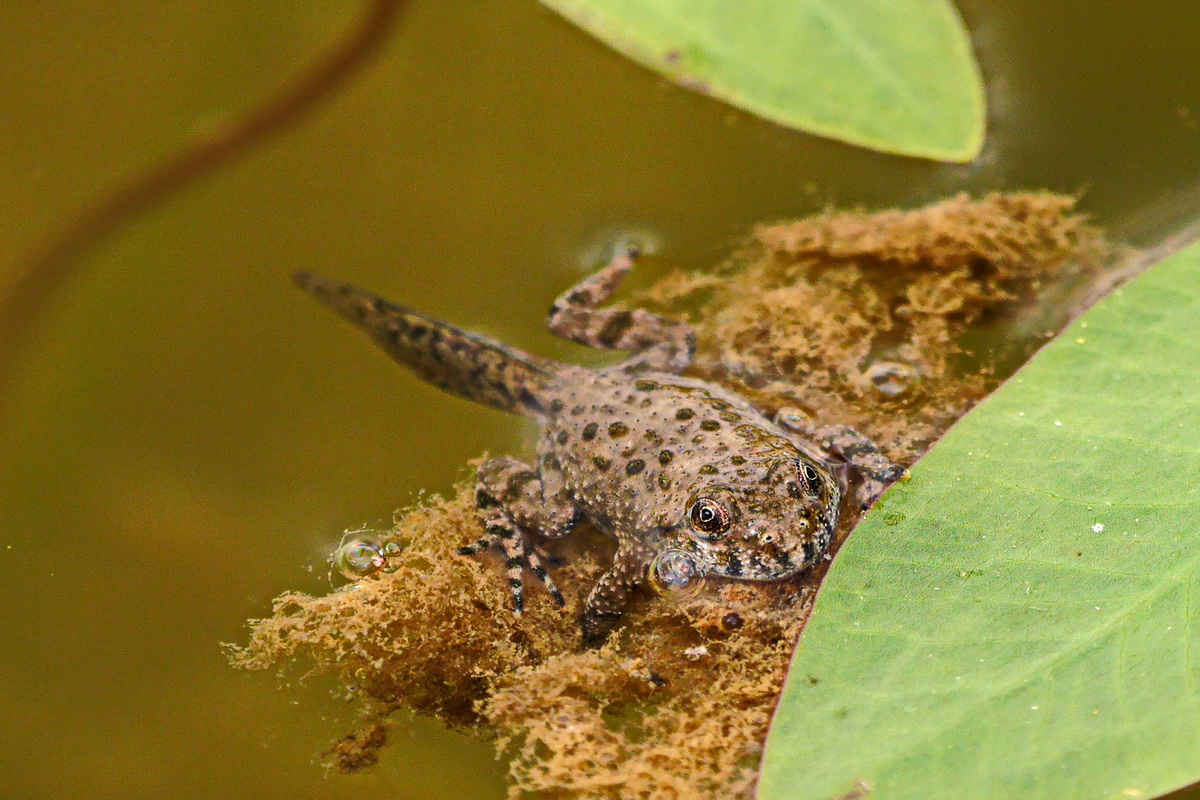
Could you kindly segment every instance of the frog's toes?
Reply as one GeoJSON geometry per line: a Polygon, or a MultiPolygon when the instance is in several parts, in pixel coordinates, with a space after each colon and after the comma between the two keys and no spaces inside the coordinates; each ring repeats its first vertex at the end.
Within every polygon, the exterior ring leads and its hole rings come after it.
{"type": "Polygon", "coordinates": [[[892,463],[885,467],[868,473],[858,494],[862,511],[869,509],[890,486],[897,481],[906,478],[909,474],[908,470],[901,465],[892,463]]]}
{"type": "Polygon", "coordinates": [[[531,546],[526,553],[526,564],[546,590],[558,607],[563,608],[566,604],[563,596],[543,565],[541,558],[531,546]]]}
{"type": "Polygon", "coordinates": [[[560,608],[565,606],[565,599],[549,575],[540,557],[531,545],[527,544],[519,533],[511,527],[492,525],[485,536],[473,544],[457,548],[456,553],[466,556],[475,556],[496,546],[503,552],[507,583],[510,589],[515,613],[521,616],[525,607],[525,570],[530,571],[545,588],[553,600],[560,608]]]}

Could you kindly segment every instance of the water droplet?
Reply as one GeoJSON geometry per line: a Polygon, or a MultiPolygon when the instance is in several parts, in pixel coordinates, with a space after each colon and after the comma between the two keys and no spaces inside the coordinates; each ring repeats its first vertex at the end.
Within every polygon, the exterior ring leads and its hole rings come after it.
{"type": "Polygon", "coordinates": [[[380,545],[375,539],[360,535],[354,535],[344,539],[333,555],[333,564],[340,573],[351,580],[358,580],[375,574],[387,566],[388,562],[380,545]]]}
{"type": "Polygon", "coordinates": [[[865,377],[879,394],[889,398],[899,397],[909,392],[919,379],[919,374],[915,367],[901,362],[881,361],[873,364],[866,370],[865,377]]]}
{"type": "Polygon", "coordinates": [[[696,562],[689,554],[681,550],[669,549],[661,552],[652,560],[649,570],[649,581],[653,589],[661,596],[679,599],[690,598],[701,590],[705,582],[696,562]]]}
{"type": "Polygon", "coordinates": [[[398,542],[393,540],[385,543],[382,549],[383,555],[388,558],[392,558],[398,556],[402,550],[402,545],[398,542]]]}
{"type": "Polygon", "coordinates": [[[803,410],[792,407],[784,407],[777,412],[775,420],[776,424],[784,428],[801,433],[805,433],[809,429],[811,422],[811,418],[803,410]]]}

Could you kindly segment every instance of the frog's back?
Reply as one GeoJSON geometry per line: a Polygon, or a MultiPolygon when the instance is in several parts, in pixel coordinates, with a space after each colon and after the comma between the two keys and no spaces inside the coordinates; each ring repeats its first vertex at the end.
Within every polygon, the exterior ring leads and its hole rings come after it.
{"type": "MultiPolygon", "coordinates": [[[[780,436],[776,427],[743,399],[716,384],[668,373],[648,372],[632,376],[617,367],[599,371],[566,367],[555,407],[560,410],[548,420],[542,447],[542,459],[553,458],[582,507],[608,527],[650,529],[670,525],[680,509],[685,507],[698,477],[730,471],[732,479],[754,480],[755,462],[772,451],[795,448],[790,439],[780,436]]],[[[802,456],[797,447],[787,457],[802,456]]]]}
{"type": "Polygon", "coordinates": [[[393,357],[427,381],[458,396],[537,419],[545,425],[535,466],[504,456],[480,465],[475,496],[483,537],[457,551],[465,556],[500,549],[516,613],[523,612],[525,576],[532,574],[560,606],[565,604],[529,535],[552,538],[567,534],[579,521],[587,518],[618,541],[614,562],[589,592],[580,622],[585,645],[598,645],[620,618],[627,596],[649,573],[673,586],[704,576],[758,580],[780,580],[814,564],[826,552],[838,515],[844,473],[825,457],[838,452],[867,467],[860,492],[868,503],[902,472],[857,432],[836,426],[814,430],[822,445],[775,425],[743,399],[715,384],[680,376],[694,353],[696,336],[686,322],[661,318],[641,309],[601,308],[634,261],[629,251],[564,292],[550,308],[549,325],[553,332],[579,343],[632,353],[623,363],[600,371],[566,366],[467,332],[346,285],[308,275],[296,275],[297,284],[364,330],[393,357]]]}

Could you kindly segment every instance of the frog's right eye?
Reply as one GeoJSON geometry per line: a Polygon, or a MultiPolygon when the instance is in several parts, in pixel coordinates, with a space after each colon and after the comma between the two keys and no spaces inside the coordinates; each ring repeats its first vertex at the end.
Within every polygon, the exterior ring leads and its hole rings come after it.
{"type": "Polygon", "coordinates": [[[720,503],[709,498],[700,498],[692,506],[689,512],[689,521],[692,527],[702,533],[711,536],[718,535],[725,532],[730,527],[732,516],[727,507],[720,503]]]}

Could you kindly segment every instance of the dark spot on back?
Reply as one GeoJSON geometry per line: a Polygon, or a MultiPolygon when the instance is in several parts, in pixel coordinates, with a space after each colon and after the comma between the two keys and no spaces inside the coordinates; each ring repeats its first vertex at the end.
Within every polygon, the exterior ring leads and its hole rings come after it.
{"type": "Polygon", "coordinates": [[[695,416],[695,411],[689,408],[682,408],[677,410],[675,416],[677,420],[689,420],[695,416]]]}
{"type": "Polygon", "coordinates": [[[739,455],[735,455],[730,458],[731,463],[738,466],[745,464],[746,460],[743,456],[739,455]]]}
{"type": "Polygon", "coordinates": [[[700,424],[701,430],[714,431],[720,429],[720,423],[715,420],[705,420],[700,424]]]}
{"type": "Polygon", "coordinates": [[[660,464],[666,465],[673,459],[674,455],[673,451],[667,450],[663,450],[658,457],[660,464]]]}
{"type": "Polygon", "coordinates": [[[565,445],[569,438],[568,434],[565,430],[561,431],[557,434],[556,440],[559,445],[565,445]]]}
{"type": "Polygon", "coordinates": [[[571,409],[571,413],[573,416],[577,416],[585,412],[585,405],[576,405],[571,409]]]}
{"type": "Polygon", "coordinates": [[[720,414],[721,419],[730,422],[737,422],[741,420],[741,416],[733,412],[724,412],[720,414]]]}
{"type": "Polygon", "coordinates": [[[613,422],[608,428],[609,435],[613,438],[618,438],[627,434],[629,431],[628,427],[623,422],[613,422]]]}
{"type": "Polygon", "coordinates": [[[635,388],[639,391],[650,391],[655,389],[658,385],[655,381],[644,379],[635,382],[635,388]]]}
{"type": "Polygon", "coordinates": [[[561,412],[564,407],[564,402],[560,399],[557,398],[552,400],[549,406],[550,410],[555,413],[561,412]]]}
{"type": "Polygon", "coordinates": [[[698,470],[699,474],[708,475],[713,475],[718,473],[718,470],[716,466],[709,464],[711,465],[704,465],[698,470]]]}
{"type": "Polygon", "coordinates": [[[572,292],[567,298],[567,302],[576,305],[586,305],[592,303],[592,297],[589,291],[580,289],[572,292]]]}
{"type": "Polygon", "coordinates": [[[610,461],[606,458],[601,456],[595,456],[593,459],[593,463],[597,469],[603,471],[608,469],[610,465],[610,461]]]}
{"type": "Polygon", "coordinates": [[[597,423],[593,422],[587,424],[582,431],[582,438],[589,441],[595,438],[599,427],[597,423]]]}
{"type": "Polygon", "coordinates": [[[634,475],[641,473],[645,468],[645,462],[640,459],[636,459],[629,462],[626,467],[627,474],[634,475]]]}

